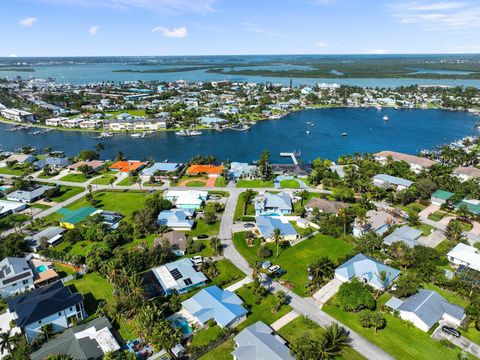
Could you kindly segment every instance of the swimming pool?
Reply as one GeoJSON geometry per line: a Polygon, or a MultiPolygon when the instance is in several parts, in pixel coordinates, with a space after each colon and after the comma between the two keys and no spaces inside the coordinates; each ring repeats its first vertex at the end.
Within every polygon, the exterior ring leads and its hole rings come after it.
{"type": "Polygon", "coordinates": [[[188,335],[192,333],[193,331],[191,327],[185,319],[181,318],[177,318],[174,323],[175,323],[175,327],[179,328],[182,332],[184,335],[188,335]]]}
{"type": "Polygon", "coordinates": [[[37,267],[36,266],[35,271],[37,273],[41,273],[47,271],[47,266],[45,265],[41,265],[37,267]]]}

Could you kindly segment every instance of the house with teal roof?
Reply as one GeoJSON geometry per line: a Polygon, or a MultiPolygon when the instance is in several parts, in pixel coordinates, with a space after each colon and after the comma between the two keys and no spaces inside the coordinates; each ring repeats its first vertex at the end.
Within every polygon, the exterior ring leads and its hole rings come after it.
{"type": "Polygon", "coordinates": [[[440,206],[447,202],[453,195],[454,197],[454,193],[439,189],[434,192],[431,196],[431,201],[432,205],[435,205],[440,206]]]}

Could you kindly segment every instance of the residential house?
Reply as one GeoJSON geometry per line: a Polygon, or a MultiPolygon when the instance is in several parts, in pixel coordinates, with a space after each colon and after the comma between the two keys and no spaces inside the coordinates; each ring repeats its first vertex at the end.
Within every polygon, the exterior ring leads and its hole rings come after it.
{"type": "Polygon", "coordinates": [[[242,306],[243,302],[239,296],[230,291],[221,289],[217,286],[212,286],[203,289],[188,299],[182,302],[182,309],[188,313],[194,319],[196,323],[203,327],[208,321],[213,320],[222,328],[231,328],[237,325],[245,319],[248,312],[249,311],[242,306]]]}
{"type": "Polygon", "coordinates": [[[8,165],[10,163],[14,163],[22,165],[32,163],[37,159],[32,155],[24,154],[13,154],[6,158],[0,161],[0,167],[4,167],[8,165]]]}
{"type": "Polygon", "coordinates": [[[397,229],[392,233],[387,236],[383,239],[383,244],[386,246],[390,246],[394,243],[398,242],[402,242],[406,244],[410,248],[412,248],[422,244],[417,240],[422,236],[423,232],[422,231],[405,225],[397,229]]]}
{"type": "Polygon", "coordinates": [[[179,256],[184,256],[186,252],[187,237],[184,232],[176,231],[169,231],[171,232],[164,233],[161,238],[156,238],[154,241],[154,245],[160,245],[166,239],[170,245],[171,250],[174,255],[179,256]]]}
{"type": "Polygon", "coordinates": [[[373,177],[373,183],[375,186],[387,188],[397,191],[403,190],[409,188],[413,183],[412,181],[405,179],[385,174],[378,174],[373,177]]]}
{"type": "Polygon", "coordinates": [[[458,167],[453,170],[453,175],[455,176],[462,182],[473,179],[478,178],[480,178],[480,169],[475,167],[458,167]]]}
{"type": "Polygon", "coordinates": [[[480,215],[480,200],[472,199],[463,199],[463,200],[456,204],[455,207],[456,211],[462,207],[466,207],[466,209],[470,212],[475,215],[480,215]]]}
{"type": "Polygon", "coordinates": [[[353,230],[353,234],[356,238],[368,232],[373,231],[377,235],[383,235],[391,226],[395,225],[396,221],[394,217],[389,213],[385,211],[381,210],[369,210],[366,214],[366,221],[356,218],[354,223],[353,230]]]}
{"type": "Polygon", "coordinates": [[[285,192],[282,192],[277,194],[269,193],[268,192],[263,195],[257,196],[254,201],[255,214],[256,216],[263,215],[283,215],[292,213],[293,209],[292,201],[289,194],[285,192]]]}
{"type": "Polygon", "coordinates": [[[138,171],[142,169],[142,168],[146,166],[146,163],[138,161],[117,161],[109,167],[111,170],[125,173],[129,173],[133,171],[138,171]]]}
{"type": "Polygon", "coordinates": [[[281,236],[284,241],[294,241],[298,239],[299,235],[291,223],[281,217],[263,216],[256,216],[256,221],[259,234],[264,238],[267,242],[274,241],[274,230],[279,228],[281,236]]]}
{"type": "Polygon", "coordinates": [[[161,177],[170,174],[179,170],[182,168],[183,164],[179,163],[169,163],[161,162],[163,163],[156,162],[149,167],[145,169],[141,172],[141,176],[145,178],[145,180],[149,179],[152,176],[157,176],[161,177]]]}
{"type": "Polygon", "coordinates": [[[185,293],[197,287],[203,286],[208,279],[200,270],[199,272],[189,258],[185,258],[162,265],[156,268],[152,269],[153,273],[165,292],[165,293],[169,295],[175,292],[180,294],[185,293]]]}
{"type": "Polygon", "coordinates": [[[272,173],[276,175],[291,175],[299,177],[305,177],[311,174],[312,168],[310,164],[306,164],[302,163],[302,164],[271,164],[272,173]]]}
{"type": "Polygon", "coordinates": [[[65,122],[70,119],[66,117],[56,117],[54,118],[50,118],[45,120],[45,124],[48,126],[60,127],[62,126],[64,122],[65,122]]]}
{"type": "Polygon", "coordinates": [[[78,293],[72,293],[69,287],[65,286],[61,281],[57,281],[48,285],[32,291],[7,300],[8,310],[17,327],[21,328],[26,337],[28,342],[33,342],[38,336],[42,334],[42,327],[51,323],[54,334],[60,332],[81,321],[86,317],[83,301],[83,296],[78,293]]]}
{"type": "Polygon", "coordinates": [[[53,169],[61,169],[68,166],[70,162],[66,158],[54,157],[47,157],[45,158],[37,161],[33,163],[34,167],[37,169],[42,169],[48,166],[53,169]]]}
{"type": "Polygon", "coordinates": [[[13,213],[17,213],[25,209],[26,208],[26,204],[21,202],[14,201],[0,200],[0,218],[8,215],[13,213]]]}
{"type": "Polygon", "coordinates": [[[393,310],[398,311],[400,318],[413,323],[418,328],[427,333],[436,323],[442,320],[453,326],[459,326],[462,321],[465,317],[464,308],[449,302],[435,291],[431,290],[420,289],[417,293],[403,301],[393,296],[385,305],[393,310]]]}
{"type": "Polygon", "coordinates": [[[90,161],[82,161],[72,164],[68,166],[68,170],[72,172],[80,172],[79,169],[83,166],[87,166],[91,168],[92,172],[96,172],[104,168],[105,166],[105,162],[100,160],[92,160],[90,161]]]}
{"type": "Polygon", "coordinates": [[[461,243],[458,243],[452,250],[447,253],[447,257],[450,262],[458,266],[469,268],[480,272],[480,250],[479,250],[472,246],[461,243]]]}
{"type": "Polygon", "coordinates": [[[0,262],[0,297],[7,298],[30,290],[34,289],[34,274],[28,263],[24,258],[7,257],[0,262]]]}
{"type": "Polygon", "coordinates": [[[233,162],[230,164],[229,175],[230,179],[236,181],[241,178],[253,179],[255,175],[257,168],[257,166],[246,163],[233,162]]]}
{"type": "Polygon", "coordinates": [[[410,165],[410,169],[417,174],[424,170],[429,168],[435,164],[435,162],[429,159],[411,155],[401,153],[392,151],[383,151],[375,154],[375,159],[381,163],[386,164],[389,158],[395,161],[402,161],[406,162],[410,165]]]}
{"type": "Polygon", "coordinates": [[[157,225],[165,225],[172,229],[177,230],[183,230],[187,231],[192,229],[194,222],[193,218],[195,214],[195,211],[191,209],[173,209],[169,210],[165,210],[161,211],[157,218],[157,225]]]}
{"type": "Polygon", "coordinates": [[[224,167],[223,165],[218,166],[212,165],[202,165],[194,164],[189,167],[186,171],[188,175],[196,175],[205,174],[209,176],[217,177],[221,175],[223,171],[224,167]]]}
{"type": "Polygon", "coordinates": [[[63,234],[66,230],[64,228],[57,226],[53,226],[45,229],[33,235],[25,237],[27,244],[31,251],[36,252],[39,250],[41,244],[44,239],[49,246],[53,246],[59,243],[63,240],[63,234]]]}
{"type": "Polygon", "coordinates": [[[7,194],[7,199],[11,201],[16,201],[24,203],[32,203],[44,197],[44,193],[48,190],[54,188],[51,186],[42,185],[42,186],[38,185],[33,187],[29,189],[22,190],[18,190],[7,194]]]}
{"type": "Polygon", "coordinates": [[[182,190],[178,191],[170,190],[164,193],[164,199],[168,200],[175,204],[176,207],[182,209],[190,209],[195,210],[199,209],[208,198],[208,191],[196,190],[182,190]]]}
{"type": "Polygon", "coordinates": [[[343,282],[347,282],[355,278],[377,289],[384,290],[389,287],[396,278],[400,275],[400,271],[384,264],[377,260],[360,253],[335,269],[335,278],[343,282]],[[386,277],[384,283],[381,279],[381,273],[386,272],[386,277]]]}
{"type": "Polygon", "coordinates": [[[272,328],[261,321],[258,321],[241,331],[239,334],[234,337],[234,351],[231,353],[234,360],[250,360],[254,359],[269,360],[292,360],[295,358],[291,354],[290,350],[286,345],[286,341],[276,334],[272,328]]]}
{"type": "Polygon", "coordinates": [[[9,109],[5,108],[0,110],[0,115],[5,118],[11,120],[18,122],[35,122],[36,120],[35,114],[25,111],[17,109],[9,109]]]}
{"type": "Polygon", "coordinates": [[[37,350],[30,355],[31,360],[43,360],[48,358],[53,354],[60,354],[68,356],[73,359],[103,360],[106,354],[112,352],[116,352],[121,348],[118,334],[111,324],[107,317],[102,316],[87,323],[70,328],[66,330],[61,334],[45,343],[37,350]]]}
{"type": "Polygon", "coordinates": [[[442,190],[436,190],[431,196],[431,204],[434,205],[440,206],[446,203],[454,194],[450,192],[442,190]]]}
{"type": "Polygon", "coordinates": [[[332,213],[333,214],[338,215],[339,211],[342,209],[346,209],[349,205],[346,203],[335,201],[331,201],[321,198],[314,197],[306,205],[306,210],[308,211],[312,211],[316,208],[320,210],[320,212],[332,213]]]}
{"type": "Polygon", "coordinates": [[[102,210],[97,210],[97,211],[91,214],[91,216],[99,216],[101,219],[103,224],[107,226],[109,230],[110,229],[117,229],[120,223],[120,222],[124,217],[121,213],[117,212],[102,210]]]}

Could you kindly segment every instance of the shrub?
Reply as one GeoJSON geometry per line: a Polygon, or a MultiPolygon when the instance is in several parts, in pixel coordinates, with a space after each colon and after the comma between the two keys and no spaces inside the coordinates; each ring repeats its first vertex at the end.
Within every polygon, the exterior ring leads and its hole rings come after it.
{"type": "Polygon", "coordinates": [[[262,245],[258,250],[257,254],[260,258],[265,259],[270,257],[273,255],[273,251],[265,245],[262,245]]]}

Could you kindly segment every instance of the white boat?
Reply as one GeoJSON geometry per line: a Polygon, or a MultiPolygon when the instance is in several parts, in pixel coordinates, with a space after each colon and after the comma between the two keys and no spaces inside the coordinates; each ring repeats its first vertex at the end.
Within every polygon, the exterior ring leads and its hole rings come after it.
{"type": "Polygon", "coordinates": [[[381,110],[382,108],[382,106],[380,105],[378,105],[376,106],[377,110],[381,110]]]}
{"type": "Polygon", "coordinates": [[[201,131],[191,130],[181,130],[174,133],[179,136],[195,136],[202,135],[202,133],[201,131]]]}
{"type": "Polygon", "coordinates": [[[307,129],[306,134],[310,134],[310,130],[309,132],[307,129]]]}
{"type": "Polygon", "coordinates": [[[346,132],[345,132],[340,135],[343,137],[344,137],[348,135],[346,132]]]}
{"type": "Polygon", "coordinates": [[[144,134],[138,133],[133,133],[135,134],[131,134],[130,137],[133,138],[141,138],[143,137],[142,135],[144,134]]]}
{"type": "Polygon", "coordinates": [[[384,121],[388,121],[389,119],[387,115],[384,115],[383,118],[384,121]]]}

